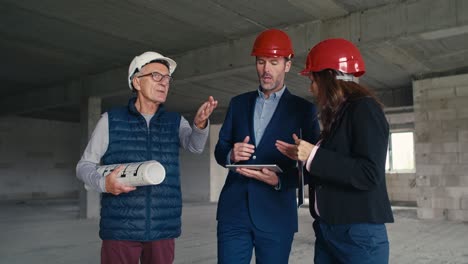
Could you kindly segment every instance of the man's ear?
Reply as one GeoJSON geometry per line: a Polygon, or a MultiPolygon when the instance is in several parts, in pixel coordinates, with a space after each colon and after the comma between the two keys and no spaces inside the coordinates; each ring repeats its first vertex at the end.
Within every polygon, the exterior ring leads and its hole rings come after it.
{"type": "Polygon", "coordinates": [[[139,91],[141,89],[140,86],[140,79],[136,76],[134,76],[132,80],[132,84],[134,88],[134,89],[139,91]]]}
{"type": "Polygon", "coordinates": [[[289,59],[286,63],[285,68],[285,72],[289,72],[292,65],[292,61],[290,60],[289,59]]]}

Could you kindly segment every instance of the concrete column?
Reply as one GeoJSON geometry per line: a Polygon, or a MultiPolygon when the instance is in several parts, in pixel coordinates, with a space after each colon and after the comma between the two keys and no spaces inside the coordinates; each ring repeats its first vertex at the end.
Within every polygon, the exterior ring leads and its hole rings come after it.
{"type": "Polygon", "coordinates": [[[413,88],[415,119],[415,135],[416,183],[419,189],[417,200],[419,218],[433,218],[463,221],[468,221],[468,74],[460,75],[443,77],[414,81],[413,88]]]}
{"type": "MultiPolygon", "coordinates": [[[[219,131],[225,115],[225,109],[216,109],[210,117],[210,128],[209,137],[205,146],[203,153],[199,154],[194,154],[181,149],[180,158],[181,185],[183,202],[217,202],[222,187],[223,187],[227,174],[227,170],[217,164],[214,158],[214,152],[216,144],[218,140],[219,131]]],[[[191,123],[193,122],[195,111],[188,113],[184,113],[183,116],[191,123]]]]}
{"type": "MultiPolygon", "coordinates": [[[[83,152],[94,129],[100,117],[101,113],[101,98],[95,97],[89,97],[87,98],[82,98],[80,108],[81,137],[81,153],[83,152]]],[[[82,184],[80,189],[80,200],[79,204],[80,208],[80,218],[99,218],[100,212],[100,193],[91,190],[87,191],[82,184]]]]}
{"type": "Polygon", "coordinates": [[[211,150],[208,143],[207,143],[204,150],[201,154],[195,154],[182,149],[180,151],[180,174],[181,186],[183,202],[209,202],[209,185],[210,181],[209,160],[211,150]]]}
{"type": "Polygon", "coordinates": [[[211,151],[210,154],[210,202],[218,202],[219,196],[224,185],[228,172],[228,170],[221,166],[217,163],[214,156],[214,152],[219,136],[219,132],[221,128],[222,124],[211,125],[210,131],[210,135],[209,142],[211,151]]]}
{"type": "MultiPolygon", "coordinates": [[[[181,186],[183,202],[208,202],[210,195],[209,191],[210,181],[210,169],[209,165],[210,161],[210,153],[214,150],[210,149],[209,138],[203,152],[200,154],[195,154],[180,148],[180,174],[181,186]]],[[[194,112],[188,113],[184,113],[183,115],[191,125],[194,119],[195,110],[194,112]]],[[[210,125],[210,137],[212,132],[210,125]]]]}

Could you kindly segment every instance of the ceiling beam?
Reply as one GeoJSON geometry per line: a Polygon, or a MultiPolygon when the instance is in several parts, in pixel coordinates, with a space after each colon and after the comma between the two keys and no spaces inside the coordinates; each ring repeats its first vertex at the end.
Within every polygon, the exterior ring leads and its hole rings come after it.
{"type": "Polygon", "coordinates": [[[315,17],[319,17],[325,19],[336,17],[340,17],[348,14],[348,11],[342,7],[338,5],[332,0],[288,0],[288,2],[295,6],[296,6],[315,17]]]}
{"type": "MultiPolygon", "coordinates": [[[[421,0],[394,3],[322,21],[313,21],[290,26],[285,29],[293,41],[297,57],[304,57],[312,46],[323,39],[333,37],[341,37],[349,39],[362,48],[383,46],[389,48],[393,48],[388,42],[415,36],[423,36],[429,32],[468,25],[468,19],[464,16],[468,11],[468,6],[459,0],[421,0]]],[[[0,114],[24,113],[54,107],[73,104],[78,106],[81,96],[95,96],[104,97],[131,92],[126,84],[127,68],[123,67],[99,74],[82,78],[65,85],[51,87],[11,96],[0,99],[0,114]]],[[[242,38],[172,56],[177,61],[179,66],[174,76],[180,83],[180,87],[192,80],[200,80],[223,76],[252,69],[253,59],[250,55],[251,47],[256,35],[251,35],[242,38]]],[[[414,59],[405,54],[398,58],[398,65],[410,64],[419,69],[424,69],[424,65],[414,65],[414,59]]]]}

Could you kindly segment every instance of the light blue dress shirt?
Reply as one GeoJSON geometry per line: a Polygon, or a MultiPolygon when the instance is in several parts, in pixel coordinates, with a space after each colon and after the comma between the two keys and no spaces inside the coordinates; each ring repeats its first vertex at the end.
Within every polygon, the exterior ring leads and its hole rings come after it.
{"type": "MultiPolygon", "coordinates": [[[[258,93],[259,95],[256,99],[255,107],[254,112],[254,121],[253,119],[254,126],[255,140],[255,144],[257,147],[262,138],[266,128],[270,121],[272,117],[285,90],[285,85],[282,89],[270,95],[267,99],[259,86],[258,93]]],[[[232,150],[230,150],[227,156],[226,164],[231,164],[230,158],[232,150]]],[[[278,184],[274,187],[277,191],[281,189],[281,182],[280,178],[278,184]]],[[[255,159],[255,153],[253,157],[255,159]]]]}
{"type": "Polygon", "coordinates": [[[255,140],[255,144],[257,147],[262,138],[266,128],[272,117],[277,107],[283,93],[284,93],[285,87],[284,85],[282,89],[270,95],[267,99],[264,94],[259,87],[258,92],[259,96],[256,99],[253,124],[254,126],[255,140]]]}
{"type": "MultiPolygon", "coordinates": [[[[280,90],[270,95],[269,98],[265,98],[265,94],[262,92],[260,86],[257,91],[259,95],[256,99],[255,107],[254,112],[254,121],[255,145],[258,146],[265,131],[266,127],[270,121],[285,90],[286,85],[280,90]]],[[[226,158],[226,164],[231,164],[231,160],[230,160],[232,149],[228,154],[226,158]]]]}

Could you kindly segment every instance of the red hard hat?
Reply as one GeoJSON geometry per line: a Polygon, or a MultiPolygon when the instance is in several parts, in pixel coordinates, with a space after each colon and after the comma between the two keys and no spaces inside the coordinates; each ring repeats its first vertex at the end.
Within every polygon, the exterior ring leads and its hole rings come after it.
{"type": "Polygon", "coordinates": [[[355,77],[359,77],[365,73],[365,65],[362,57],[358,49],[354,44],[347,40],[339,38],[327,39],[320,42],[311,49],[307,57],[305,69],[300,72],[302,75],[306,75],[312,72],[319,72],[326,69],[331,69],[354,75],[355,77]]]}
{"type": "Polygon", "coordinates": [[[293,58],[294,54],[291,41],[288,35],[284,32],[280,30],[276,29],[268,29],[259,34],[256,39],[251,53],[252,56],[278,57],[284,57],[293,58]]]}

